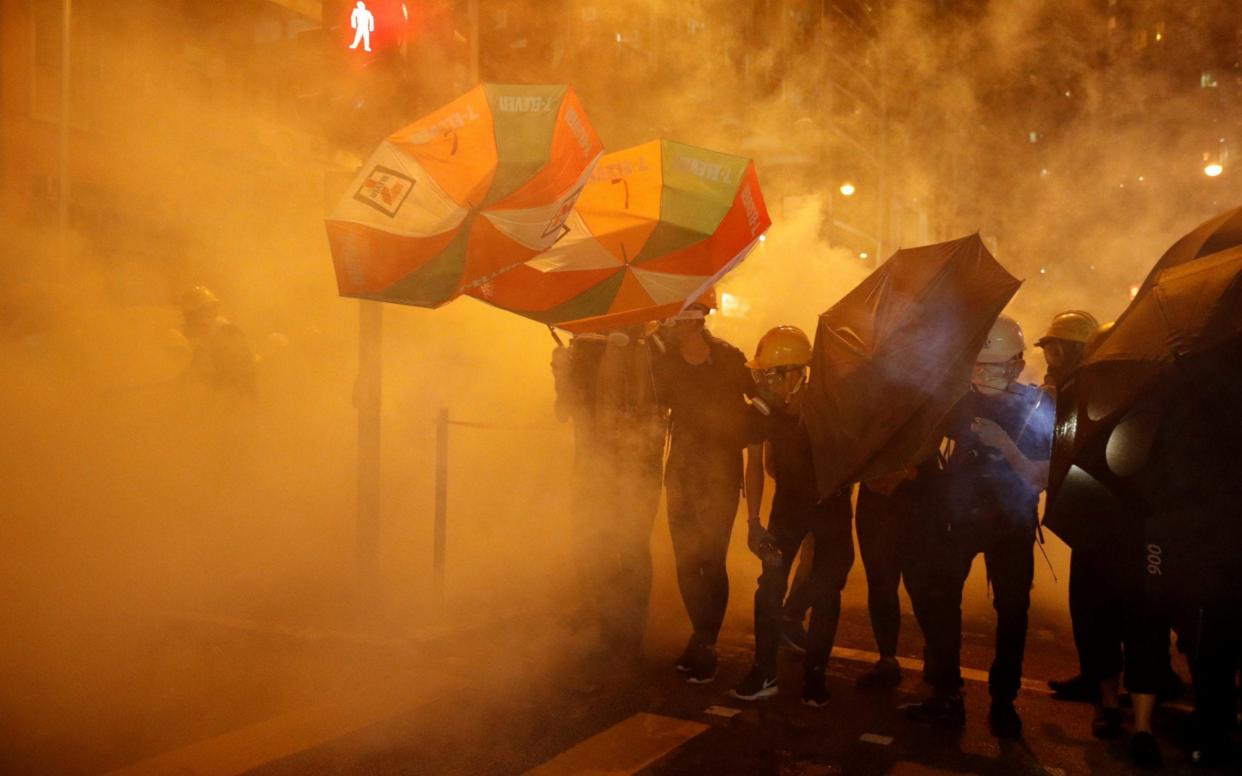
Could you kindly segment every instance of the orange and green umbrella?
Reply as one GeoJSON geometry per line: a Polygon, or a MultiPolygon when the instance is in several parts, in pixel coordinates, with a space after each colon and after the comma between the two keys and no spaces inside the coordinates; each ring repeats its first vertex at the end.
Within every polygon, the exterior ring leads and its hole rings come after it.
{"type": "Polygon", "coordinates": [[[327,220],[327,231],[341,295],[436,308],[499,273],[525,262],[553,245],[603,149],[572,88],[562,85],[486,85],[480,85],[447,105],[387,137],[365,163],[327,220]]]}
{"type": "Polygon", "coordinates": [[[575,331],[596,331],[667,317],[676,313],[746,257],[770,224],[752,160],[665,140],[657,140],[603,156],[562,230],[564,236],[552,247],[538,256],[471,289],[469,295],[540,322],[575,331]]]}

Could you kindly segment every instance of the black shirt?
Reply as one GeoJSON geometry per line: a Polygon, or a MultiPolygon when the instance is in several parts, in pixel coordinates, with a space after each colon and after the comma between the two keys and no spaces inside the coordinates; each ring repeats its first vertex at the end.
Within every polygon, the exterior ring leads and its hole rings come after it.
{"type": "Polygon", "coordinates": [[[667,468],[669,476],[693,476],[697,471],[726,476],[741,483],[741,452],[748,439],[749,406],[744,397],[753,391],[753,381],[742,352],[730,344],[708,335],[709,357],[700,365],[689,364],[676,348],[671,348],[654,363],[657,401],[670,410],[671,437],[667,468]]]}
{"type": "Polygon", "coordinates": [[[783,502],[815,503],[819,500],[810,434],[800,413],[791,413],[776,408],[767,416],[752,408],[752,443],[770,442],[771,466],[776,487],[775,497],[783,502]]]}
{"type": "Polygon", "coordinates": [[[1050,459],[1056,402],[1039,388],[1014,383],[1005,393],[992,396],[973,391],[963,397],[949,414],[945,434],[950,443],[942,451],[945,455],[943,482],[951,518],[955,522],[976,522],[1002,526],[1033,528],[1036,523],[1040,491],[1026,484],[995,449],[983,445],[970,427],[976,417],[994,421],[1013,439],[1018,449],[1030,460],[1038,461],[1050,459]]]}

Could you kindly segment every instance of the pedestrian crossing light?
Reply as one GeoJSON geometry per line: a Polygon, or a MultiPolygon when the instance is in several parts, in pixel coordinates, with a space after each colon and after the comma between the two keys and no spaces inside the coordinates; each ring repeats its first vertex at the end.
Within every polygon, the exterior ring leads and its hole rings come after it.
{"type": "Polygon", "coordinates": [[[405,44],[410,21],[409,9],[403,0],[348,0],[343,6],[343,12],[339,18],[340,40],[346,51],[351,57],[370,58],[405,44]]]}

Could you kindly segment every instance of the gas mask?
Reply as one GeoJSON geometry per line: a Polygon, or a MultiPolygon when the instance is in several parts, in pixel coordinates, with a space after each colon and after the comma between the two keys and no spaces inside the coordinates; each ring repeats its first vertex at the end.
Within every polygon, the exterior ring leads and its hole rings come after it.
{"type": "Polygon", "coordinates": [[[787,405],[804,386],[806,377],[806,367],[801,365],[793,365],[751,370],[752,378],[755,383],[758,395],[769,407],[781,407],[787,405]]]}

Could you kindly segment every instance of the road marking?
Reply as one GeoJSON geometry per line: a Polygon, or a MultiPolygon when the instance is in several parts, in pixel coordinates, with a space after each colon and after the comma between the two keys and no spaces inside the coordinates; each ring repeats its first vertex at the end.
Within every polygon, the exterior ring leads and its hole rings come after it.
{"type": "Polygon", "coordinates": [[[397,679],[370,688],[361,688],[333,701],[290,712],[113,771],[109,776],[200,776],[231,776],[245,773],[261,766],[315,747],[438,700],[436,696],[420,695],[412,675],[404,681],[397,679]]]}
{"type": "Polygon", "coordinates": [[[707,730],[709,726],[701,723],[647,713],[639,713],[578,744],[528,772],[526,776],[553,776],[591,774],[621,776],[638,772],[707,730]]]}
{"type": "Polygon", "coordinates": [[[894,740],[894,738],[890,736],[886,736],[875,734],[868,733],[861,735],[859,740],[863,742],[875,744],[883,746],[888,746],[892,744],[894,740]]]}
{"type": "Polygon", "coordinates": [[[705,713],[709,715],[718,716],[726,718],[732,718],[742,713],[741,709],[716,705],[705,708],[705,713]]]}
{"type": "MultiPolygon", "coordinates": [[[[843,647],[833,647],[832,656],[838,658],[858,662],[874,663],[880,659],[880,655],[873,652],[843,647]]],[[[962,667],[961,672],[963,679],[986,683],[990,680],[987,671],[972,668],[962,667]]],[[[1044,694],[1051,694],[1051,689],[1047,687],[1045,683],[1023,678],[1021,684],[1023,689],[1044,694]]],[[[920,659],[900,657],[896,658],[900,666],[907,669],[922,671],[924,666],[924,662],[920,659]]]]}

